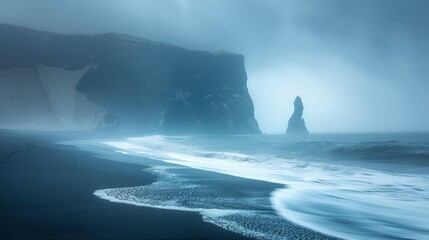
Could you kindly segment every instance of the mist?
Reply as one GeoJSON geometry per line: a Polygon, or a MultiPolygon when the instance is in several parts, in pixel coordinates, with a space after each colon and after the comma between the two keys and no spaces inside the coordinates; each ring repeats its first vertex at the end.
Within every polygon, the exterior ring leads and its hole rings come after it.
{"type": "Polygon", "coordinates": [[[167,1],[85,1],[81,0],[71,1],[42,0],[38,1],[5,0],[0,3],[0,22],[29,27],[39,30],[73,34],[90,34],[106,32],[118,32],[198,50],[217,51],[222,50],[239,53],[245,56],[249,90],[255,106],[255,112],[261,131],[269,133],[282,133],[286,131],[287,121],[293,111],[293,99],[300,94],[304,103],[304,116],[309,132],[429,131],[429,78],[429,31],[427,27],[429,2],[424,0],[404,1],[395,0],[365,1],[343,1],[339,0],[321,1],[310,0],[302,1],[262,1],[244,0],[230,1],[226,0],[208,1],[187,0],[167,1]]]}

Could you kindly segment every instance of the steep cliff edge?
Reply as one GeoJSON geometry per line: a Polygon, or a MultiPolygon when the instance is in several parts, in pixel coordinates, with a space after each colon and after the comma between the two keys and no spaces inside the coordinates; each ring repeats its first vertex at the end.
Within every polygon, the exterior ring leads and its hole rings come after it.
{"type": "Polygon", "coordinates": [[[304,107],[301,98],[297,96],[294,101],[294,111],[288,122],[288,127],[286,133],[289,134],[307,134],[309,133],[305,125],[305,121],[302,117],[303,115],[303,111],[304,107]]]}
{"type": "Polygon", "coordinates": [[[244,56],[224,52],[214,53],[188,50],[170,45],[114,33],[91,35],[66,35],[37,31],[16,26],[0,24],[0,77],[1,99],[5,102],[0,105],[0,127],[12,125],[33,127],[43,125],[70,128],[94,129],[108,127],[114,127],[124,130],[147,132],[176,133],[251,134],[261,133],[254,117],[253,104],[247,89],[247,78],[244,66],[244,56]]]}

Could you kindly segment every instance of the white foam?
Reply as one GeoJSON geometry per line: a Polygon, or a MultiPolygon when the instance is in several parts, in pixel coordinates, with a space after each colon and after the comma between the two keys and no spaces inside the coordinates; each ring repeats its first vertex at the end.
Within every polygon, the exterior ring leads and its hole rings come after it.
{"type": "Polygon", "coordinates": [[[148,157],[170,163],[208,171],[212,171],[239,177],[284,184],[288,184],[295,174],[294,172],[287,173],[289,166],[281,169],[274,165],[263,168],[255,168],[255,163],[250,160],[255,159],[248,155],[240,153],[222,152],[207,152],[201,151],[185,146],[167,142],[159,136],[153,137],[131,138],[124,142],[110,141],[101,142],[117,149],[121,152],[132,155],[148,157]]]}
{"type": "MultiPolygon", "coordinates": [[[[271,199],[272,205],[281,216],[298,224],[323,233],[348,239],[388,239],[394,237],[424,239],[429,233],[429,176],[414,174],[395,174],[363,168],[331,165],[287,159],[280,159],[268,155],[252,156],[244,153],[211,151],[197,149],[170,141],[160,136],[154,137],[134,138],[123,141],[109,141],[104,143],[126,154],[147,157],[178,165],[246,178],[289,185],[288,188],[279,190],[273,193],[271,199]]],[[[224,218],[215,224],[223,226],[227,222],[224,218]]],[[[233,227],[229,225],[224,228],[230,227],[240,231],[237,226],[233,227]]],[[[265,238],[258,234],[251,235],[260,238],[265,238]]]]}
{"type": "MultiPolygon", "coordinates": [[[[183,167],[159,166],[155,166],[144,170],[156,175],[158,177],[157,181],[151,184],[143,186],[109,189],[98,190],[93,193],[103,199],[114,202],[161,209],[187,211],[200,213],[204,221],[214,224],[228,230],[250,237],[261,239],[284,239],[294,233],[299,235],[308,234],[314,236],[314,233],[309,233],[308,230],[291,225],[281,217],[276,214],[270,207],[268,196],[257,196],[247,197],[237,195],[237,193],[232,194],[216,188],[207,183],[202,183],[194,178],[191,179],[187,178],[183,167]],[[273,228],[276,231],[268,231],[273,228]]],[[[320,235],[320,239],[324,238],[320,235]]]]}
{"type": "MultiPolygon", "coordinates": [[[[104,145],[109,145],[120,157],[116,160],[137,163],[152,167],[145,170],[154,174],[159,178],[151,185],[127,188],[98,190],[96,194],[106,200],[141,206],[175,210],[199,212],[206,221],[243,235],[260,239],[284,239],[288,238],[323,239],[327,237],[308,230],[311,229],[322,233],[347,239],[387,239],[395,237],[422,239],[429,235],[428,227],[429,211],[429,177],[425,175],[385,172],[359,167],[351,167],[300,160],[282,159],[266,154],[258,155],[232,151],[215,151],[192,147],[186,137],[170,138],[160,136],[133,138],[117,141],[102,141],[104,145]],[[241,198],[221,191],[214,185],[206,185],[206,181],[201,182],[198,178],[187,176],[192,173],[181,171],[188,167],[269,182],[287,184],[288,188],[278,189],[272,193],[251,194],[241,198]]],[[[99,143],[88,141],[83,145],[94,147],[99,143]]],[[[111,151],[106,156],[111,157],[111,151]]]]}
{"type": "Polygon", "coordinates": [[[160,209],[173,210],[183,211],[198,212],[204,211],[206,209],[195,209],[182,207],[174,206],[175,205],[167,206],[155,205],[143,203],[141,202],[137,199],[126,200],[124,199],[120,199],[112,195],[109,195],[109,191],[116,190],[114,189],[103,189],[101,190],[96,190],[93,194],[98,197],[105,200],[112,202],[127,204],[133,205],[135,206],[148,207],[160,209]]]}

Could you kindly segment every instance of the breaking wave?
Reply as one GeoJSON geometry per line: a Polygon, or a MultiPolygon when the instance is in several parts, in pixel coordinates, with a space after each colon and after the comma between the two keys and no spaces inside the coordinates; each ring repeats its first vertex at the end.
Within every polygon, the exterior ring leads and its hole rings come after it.
{"type": "Polygon", "coordinates": [[[159,178],[155,183],[145,186],[98,190],[94,194],[107,200],[137,205],[200,212],[204,220],[240,234],[261,239],[292,239],[299,238],[324,239],[332,236],[347,239],[426,239],[429,234],[429,178],[427,174],[429,161],[429,145],[427,135],[419,136],[398,136],[392,141],[390,136],[334,136],[318,135],[293,139],[281,136],[201,137],[170,137],[156,136],[107,141],[101,141],[102,144],[109,146],[122,156],[127,156],[144,165],[151,166],[148,170],[159,178]],[[242,183],[239,191],[230,190],[229,184],[238,184],[236,180],[231,180],[227,183],[207,172],[198,174],[190,169],[199,169],[249,179],[252,183],[242,183]]]}

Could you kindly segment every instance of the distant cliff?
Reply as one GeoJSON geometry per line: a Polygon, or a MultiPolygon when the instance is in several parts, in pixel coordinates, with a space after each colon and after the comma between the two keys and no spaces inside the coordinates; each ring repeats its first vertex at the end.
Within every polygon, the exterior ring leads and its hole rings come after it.
{"type": "Polygon", "coordinates": [[[190,50],[120,34],[112,33],[92,35],[66,35],[42,32],[16,26],[0,24],[0,127],[20,128],[79,129],[117,128],[121,130],[168,133],[252,134],[260,133],[254,114],[253,104],[248,92],[246,75],[243,56],[224,52],[214,53],[190,50]]]}
{"type": "Polygon", "coordinates": [[[307,134],[309,133],[305,125],[305,121],[302,117],[303,115],[303,111],[304,107],[301,99],[298,95],[295,99],[294,104],[294,111],[288,122],[288,127],[286,133],[289,134],[307,134]]]}

